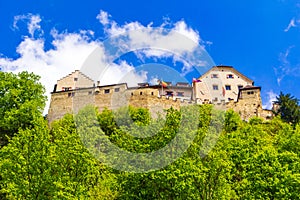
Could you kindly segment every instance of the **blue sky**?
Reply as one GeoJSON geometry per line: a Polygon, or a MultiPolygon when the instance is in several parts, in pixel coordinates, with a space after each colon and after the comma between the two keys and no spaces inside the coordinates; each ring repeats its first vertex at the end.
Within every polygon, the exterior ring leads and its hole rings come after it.
{"type": "MultiPolygon", "coordinates": [[[[300,1],[292,0],[237,1],[231,0],[216,0],[204,1],[200,0],[172,1],[168,0],[162,1],[155,0],[143,1],[132,0],[122,1],[105,0],[75,1],[44,0],[10,1],[0,0],[0,63],[2,71],[16,71],[29,70],[41,75],[48,94],[56,80],[76,69],[80,69],[86,59],[96,47],[115,34],[124,31],[131,31],[136,28],[144,30],[153,29],[160,27],[170,30],[167,35],[171,42],[176,44],[176,37],[171,37],[174,30],[196,42],[212,59],[207,64],[230,65],[255,81],[255,85],[262,86],[262,94],[263,102],[266,106],[281,91],[292,94],[300,99],[300,78],[300,1]]],[[[149,63],[158,63],[155,69],[162,64],[171,66],[178,70],[187,65],[179,58],[155,51],[144,51],[137,53],[127,53],[123,55],[112,64],[107,76],[103,78],[102,83],[109,83],[116,80],[112,76],[120,77],[123,73],[129,73],[136,67],[135,73],[128,76],[130,80],[142,81],[157,78],[171,79],[173,77],[163,77],[168,73],[155,75],[149,68],[149,63]],[[137,71],[144,66],[144,70],[148,69],[147,74],[143,70],[137,71]]],[[[186,79],[190,81],[192,77],[200,75],[194,70],[187,73],[186,79]]],[[[129,43],[142,42],[143,37],[137,37],[129,43]]],[[[189,58],[187,53],[190,47],[186,46],[186,52],[180,55],[189,58]]],[[[169,47],[173,53],[176,46],[169,47]]],[[[155,32],[156,36],[163,33],[155,32]]],[[[105,50],[99,49],[99,53],[105,50]]],[[[148,45],[153,44],[151,40],[148,45]]]]}

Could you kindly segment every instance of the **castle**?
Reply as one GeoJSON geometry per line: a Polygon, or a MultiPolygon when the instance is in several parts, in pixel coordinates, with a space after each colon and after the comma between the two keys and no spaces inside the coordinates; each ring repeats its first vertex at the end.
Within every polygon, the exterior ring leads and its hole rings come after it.
{"type": "Polygon", "coordinates": [[[99,80],[97,83],[93,80],[78,70],[58,80],[51,95],[51,101],[47,117],[49,122],[60,118],[67,113],[75,113],[86,105],[95,105],[100,111],[106,108],[113,110],[127,105],[149,109],[150,113],[154,115],[164,110],[172,107],[179,110],[181,106],[192,104],[213,104],[218,107],[226,109],[231,109],[240,114],[241,118],[246,121],[255,116],[268,119],[272,118],[272,111],[263,109],[260,93],[261,87],[254,86],[254,82],[230,66],[215,66],[197,79],[193,79],[192,84],[181,82],[172,85],[172,82],[164,82],[164,84],[152,85],[148,83],[140,83],[135,87],[128,87],[126,83],[122,83],[110,85],[101,86],[99,80]]]}

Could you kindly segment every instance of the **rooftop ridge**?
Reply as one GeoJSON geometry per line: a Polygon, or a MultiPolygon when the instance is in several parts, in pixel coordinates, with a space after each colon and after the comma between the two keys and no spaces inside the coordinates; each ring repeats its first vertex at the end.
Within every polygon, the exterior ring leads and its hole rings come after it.
{"type": "Polygon", "coordinates": [[[72,75],[73,74],[77,72],[79,73],[86,78],[94,82],[96,82],[94,80],[79,70],[76,70],[63,77],[58,80],[59,81],[60,81],[65,78],[67,78],[67,77],[72,75]]]}

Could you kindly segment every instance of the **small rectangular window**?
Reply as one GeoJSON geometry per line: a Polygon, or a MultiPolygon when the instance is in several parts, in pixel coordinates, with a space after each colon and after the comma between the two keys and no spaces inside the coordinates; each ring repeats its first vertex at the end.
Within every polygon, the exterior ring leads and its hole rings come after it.
{"type": "Polygon", "coordinates": [[[173,96],[173,92],[171,91],[166,91],[166,95],[169,96],[173,96]]]}
{"type": "Polygon", "coordinates": [[[110,89],[105,89],[104,92],[106,94],[110,93],[110,89]]]}
{"type": "Polygon", "coordinates": [[[227,79],[233,79],[234,78],[233,74],[227,74],[227,79]]]}
{"type": "Polygon", "coordinates": [[[225,85],[225,89],[227,90],[231,90],[231,86],[229,85],[225,85]]]}
{"type": "Polygon", "coordinates": [[[218,90],[218,85],[213,85],[213,90],[218,90]]]}
{"type": "Polygon", "coordinates": [[[78,81],[78,78],[76,77],[75,76],[74,81],[78,81]]]}
{"type": "Polygon", "coordinates": [[[218,74],[213,74],[212,73],[211,78],[218,78],[218,74]]]}
{"type": "Polygon", "coordinates": [[[88,94],[91,95],[92,95],[92,91],[89,91],[88,94]]]}
{"type": "Polygon", "coordinates": [[[114,90],[115,92],[119,92],[120,90],[120,88],[115,88],[114,90]]]}
{"type": "Polygon", "coordinates": [[[72,93],[68,93],[68,97],[74,97],[75,95],[75,93],[73,91],[72,93]]]}
{"type": "Polygon", "coordinates": [[[177,92],[177,96],[182,97],[184,96],[184,92],[177,92]]]}

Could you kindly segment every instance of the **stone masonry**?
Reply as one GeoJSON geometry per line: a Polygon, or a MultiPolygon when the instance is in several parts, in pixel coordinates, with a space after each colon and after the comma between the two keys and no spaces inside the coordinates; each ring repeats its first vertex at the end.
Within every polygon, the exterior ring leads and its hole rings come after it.
{"type": "MultiPolygon", "coordinates": [[[[225,76],[232,74],[238,81],[233,84],[234,80],[225,80],[224,86],[229,85],[234,88],[234,91],[224,90],[230,94],[227,95],[221,94],[221,96],[230,98],[227,100],[213,102],[206,94],[205,99],[201,99],[201,94],[195,94],[196,90],[201,91],[206,91],[207,87],[200,88],[204,81],[196,84],[191,87],[173,86],[163,90],[166,91],[174,91],[175,95],[183,91],[191,97],[184,96],[184,98],[180,97],[164,95],[160,86],[150,86],[147,84],[137,87],[128,87],[126,83],[116,84],[112,85],[96,86],[93,80],[86,76],[78,70],[59,80],[55,86],[51,96],[51,101],[47,117],[49,122],[62,118],[67,113],[76,113],[82,108],[87,105],[94,105],[101,111],[105,108],[114,110],[123,106],[131,106],[145,108],[149,109],[150,113],[155,117],[157,113],[162,113],[164,110],[172,107],[179,110],[182,105],[211,103],[217,106],[231,109],[240,114],[241,118],[247,121],[252,117],[260,117],[267,119],[272,118],[272,111],[263,109],[260,94],[261,88],[252,85],[254,82],[238,72],[231,67],[214,67],[211,73],[207,73],[201,78],[210,78],[218,74],[218,77],[225,76]],[[224,72],[217,74],[218,70],[224,70],[220,72],[224,72]],[[237,86],[243,85],[242,88],[237,86]],[[236,93],[236,96],[232,95],[236,93]]],[[[210,84],[212,88],[218,82],[214,82],[210,84]]],[[[220,82],[220,87],[223,87],[220,82]]]]}

